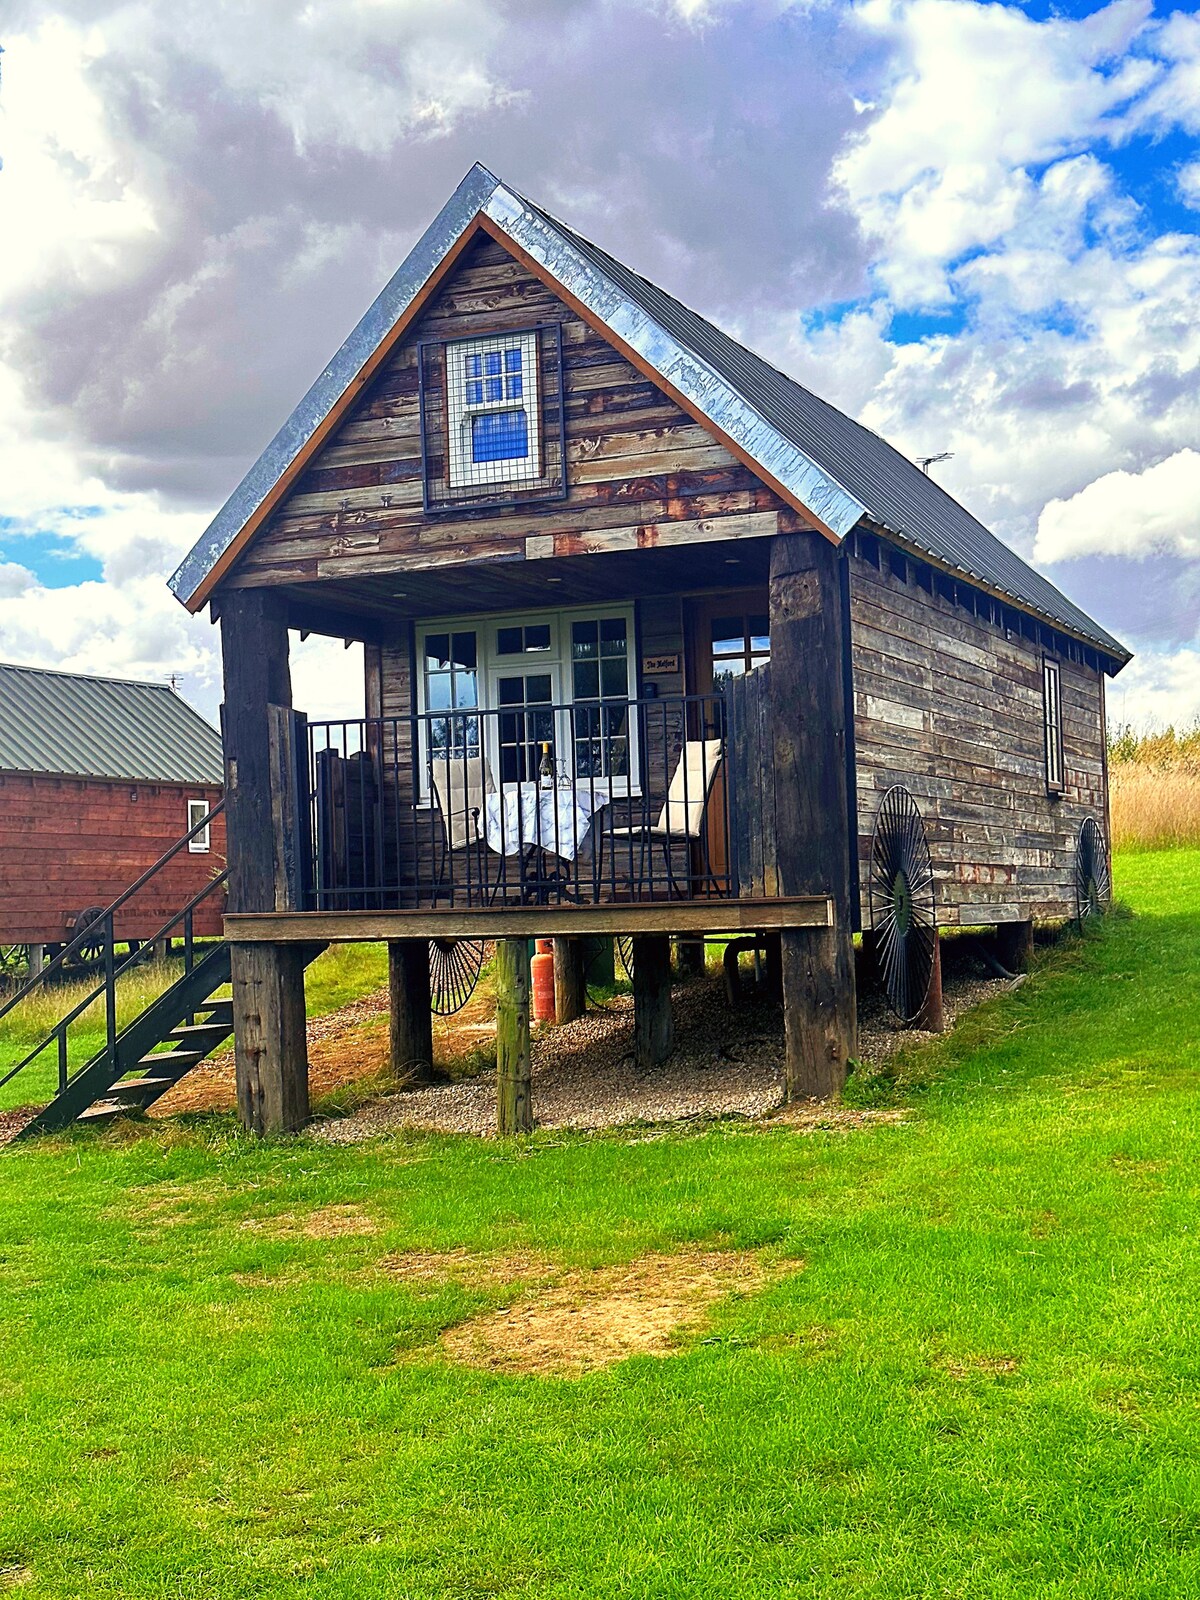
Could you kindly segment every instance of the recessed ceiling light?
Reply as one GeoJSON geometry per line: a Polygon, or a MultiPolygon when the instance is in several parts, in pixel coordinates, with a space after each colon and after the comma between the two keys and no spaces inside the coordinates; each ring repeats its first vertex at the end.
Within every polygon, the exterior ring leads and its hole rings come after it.
{"type": "Polygon", "coordinates": [[[545,582],[552,584],[559,584],[563,582],[562,578],[558,576],[547,575],[545,582]]]}
{"type": "Polygon", "coordinates": [[[408,593],[405,591],[394,591],[392,595],[393,598],[401,599],[408,598],[408,593]]]}
{"type": "Polygon", "coordinates": [[[728,557],[724,559],[726,565],[736,565],[740,564],[740,558],[728,557]]]}

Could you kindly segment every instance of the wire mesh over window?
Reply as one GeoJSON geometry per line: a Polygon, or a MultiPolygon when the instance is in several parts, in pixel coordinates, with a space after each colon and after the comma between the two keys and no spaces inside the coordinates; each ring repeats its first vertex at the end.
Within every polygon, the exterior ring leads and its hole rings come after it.
{"type": "Polygon", "coordinates": [[[423,342],[418,350],[424,504],[426,512],[453,511],[565,498],[566,493],[562,334],[560,323],[504,333],[437,343],[423,342]]]}

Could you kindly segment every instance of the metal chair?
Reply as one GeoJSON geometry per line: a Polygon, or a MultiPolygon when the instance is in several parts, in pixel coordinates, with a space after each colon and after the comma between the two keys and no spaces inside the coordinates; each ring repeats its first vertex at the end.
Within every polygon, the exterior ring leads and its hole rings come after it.
{"type": "MultiPolygon", "coordinates": [[[[708,843],[707,814],[709,802],[723,759],[723,740],[715,739],[685,740],[669,785],[666,799],[656,820],[608,830],[614,849],[619,839],[637,840],[639,847],[637,898],[641,898],[645,882],[647,852],[655,844],[661,844],[670,892],[684,896],[678,885],[671,857],[672,846],[699,844],[703,863],[699,878],[720,892],[722,887],[712,869],[708,843]]],[[[689,885],[695,880],[688,870],[689,885]]]]}
{"type": "MultiPolygon", "coordinates": [[[[487,795],[495,792],[495,782],[486,756],[447,755],[430,757],[431,782],[443,827],[443,851],[434,893],[434,904],[440,898],[451,859],[457,852],[465,854],[468,862],[467,881],[468,903],[471,898],[470,860],[475,860],[478,885],[490,905],[499,885],[489,886],[487,865],[488,849],[483,813],[487,795]]],[[[450,892],[453,899],[454,887],[452,882],[450,892]]]]}

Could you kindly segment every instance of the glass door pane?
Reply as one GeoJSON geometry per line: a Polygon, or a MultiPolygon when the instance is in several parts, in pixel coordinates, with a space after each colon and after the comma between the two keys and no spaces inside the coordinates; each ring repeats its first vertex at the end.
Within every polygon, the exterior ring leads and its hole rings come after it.
{"type": "Polygon", "coordinates": [[[496,681],[496,698],[498,710],[498,761],[500,782],[510,784],[536,780],[545,746],[557,772],[552,674],[544,672],[503,674],[496,681]]]}

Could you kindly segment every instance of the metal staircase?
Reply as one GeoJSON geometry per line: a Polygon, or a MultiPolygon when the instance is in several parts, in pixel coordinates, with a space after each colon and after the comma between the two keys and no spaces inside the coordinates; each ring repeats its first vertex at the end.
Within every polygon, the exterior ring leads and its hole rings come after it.
{"type": "MultiPolygon", "coordinates": [[[[232,1000],[215,996],[230,980],[230,951],[225,941],[197,944],[193,937],[194,912],[200,903],[220,891],[228,874],[217,874],[146,941],[120,960],[115,953],[115,917],[224,807],[220,802],[87,927],[88,938],[103,940],[103,975],[0,1080],[0,1089],[55,1049],[58,1079],[56,1095],[14,1136],[18,1139],[64,1128],[75,1122],[100,1122],[146,1109],[231,1036],[233,1024],[232,1000]],[[117,1025],[120,979],[151,959],[160,941],[182,936],[184,972],[122,1028],[117,1025]],[[68,1068],[70,1032],[102,997],[105,1020],[105,1045],[72,1073],[68,1068]]],[[[36,990],[53,984],[74,952],[71,945],[0,1006],[0,1023],[36,990]]]]}

